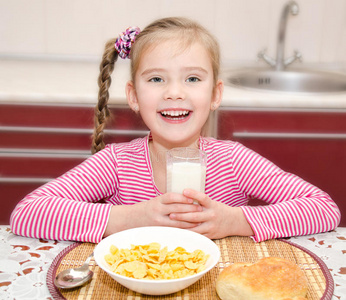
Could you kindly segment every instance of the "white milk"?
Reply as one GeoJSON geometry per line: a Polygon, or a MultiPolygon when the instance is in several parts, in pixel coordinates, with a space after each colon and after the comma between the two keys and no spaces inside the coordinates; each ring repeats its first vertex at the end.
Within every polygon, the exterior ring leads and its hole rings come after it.
{"type": "Polygon", "coordinates": [[[190,188],[204,193],[205,189],[206,167],[201,165],[200,163],[184,162],[177,162],[167,166],[167,192],[182,193],[185,188],[190,188]]]}

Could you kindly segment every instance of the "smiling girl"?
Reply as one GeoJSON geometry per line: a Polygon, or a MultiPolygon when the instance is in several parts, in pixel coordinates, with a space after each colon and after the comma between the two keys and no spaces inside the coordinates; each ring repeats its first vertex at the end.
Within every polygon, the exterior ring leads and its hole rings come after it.
{"type": "Polygon", "coordinates": [[[26,196],[17,206],[11,216],[11,228],[14,233],[25,236],[50,239],[98,242],[104,237],[121,230],[142,226],[170,226],[192,230],[213,239],[233,235],[252,236],[256,242],[266,239],[316,233],[334,229],[340,221],[340,211],[329,195],[298,177],[285,172],[267,160],[240,144],[232,141],[221,141],[203,135],[210,113],[218,108],[222,99],[223,83],[219,78],[219,46],[211,34],[198,24],[185,18],[166,18],[155,21],[141,32],[138,28],[131,28],[107,44],[100,68],[99,85],[99,99],[95,112],[95,129],[93,145],[94,155],[70,171],[26,196]],[[127,143],[103,145],[103,132],[109,113],[107,105],[111,74],[118,56],[131,59],[131,79],[126,85],[126,93],[129,107],[141,116],[151,132],[148,136],[127,143]],[[205,193],[186,188],[182,194],[166,193],[166,165],[164,152],[175,147],[186,147],[199,148],[207,152],[207,165],[205,193]],[[255,198],[268,202],[267,206],[250,206],[246,205],[255,198]]]}

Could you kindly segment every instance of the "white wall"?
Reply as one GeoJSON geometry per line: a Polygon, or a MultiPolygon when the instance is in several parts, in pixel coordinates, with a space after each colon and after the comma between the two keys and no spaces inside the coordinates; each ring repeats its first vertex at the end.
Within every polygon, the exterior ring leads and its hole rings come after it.
{"type": "MultiPolygon", "coordinates": [[[[278,22],[282,7],[288,0],[133,0],[129,1],[107,0],[0,0],[0,57],[19,56],[30,56],[46,58],[58,56],[80,59],[98,60],[102,54],[105,41],[132,25],[143,27],[156,18],[167,16],[188,16],[200,22],[215,34],[221,45],[224,62],[243,61],[249,62],[255,61],[258,51],[266,47],[270,56],[275,56],[278,22]]],[[[346,62],[346,0],[297,0],[300,7],[299,15],[290,17],[288,21],[286,48],[286,56],[291,55],[296,48],[301,52],[305,62],[316,62],[331,63],[346,62]]]]}

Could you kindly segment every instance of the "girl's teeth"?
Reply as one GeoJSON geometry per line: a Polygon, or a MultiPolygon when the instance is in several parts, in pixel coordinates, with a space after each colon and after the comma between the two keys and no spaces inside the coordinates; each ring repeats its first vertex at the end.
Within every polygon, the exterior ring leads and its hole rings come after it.
{"type": "Polygon", "coordinates": [[[168,116],[166,115],[176,117],[179,116],[184,116],[188,114],[190,112],[186,110],[184,111],[163,111],[160,113],[166,116],[168,116]]]}

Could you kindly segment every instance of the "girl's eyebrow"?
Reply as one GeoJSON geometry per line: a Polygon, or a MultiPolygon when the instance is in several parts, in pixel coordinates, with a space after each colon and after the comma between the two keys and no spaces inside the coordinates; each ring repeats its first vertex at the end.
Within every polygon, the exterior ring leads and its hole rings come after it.
{"type": "Polygon", "coordinates": [[[186,71],[196,71],[206,73],[208,73],[208,71],[202,67],[195,67],[191,66],[193,67],[188,67],[182,68],[186,71]]]}
{"type": "Polygon", "coordinates": [[[141,75],[146,75],[154,73],[160,73],[165,72],[165,69],[161,68],[149,68],[151,69],[147,69],[142,72],[141,75]]]}
{"type": "MultiPolygon", "coordinates": [[[[141,74],[142,76],[154,73],[160,73],[167,72],[167,70],[163,68],[152,68],[144,70],[141,74]]],[[[201,67],[196,67],[192,66],[190,67],[185,67],[184,66],[183,71],[193,72],[191,71],[196,71],[204,73],[208,73],[208,72],[205,68],[201,67]]]]}

